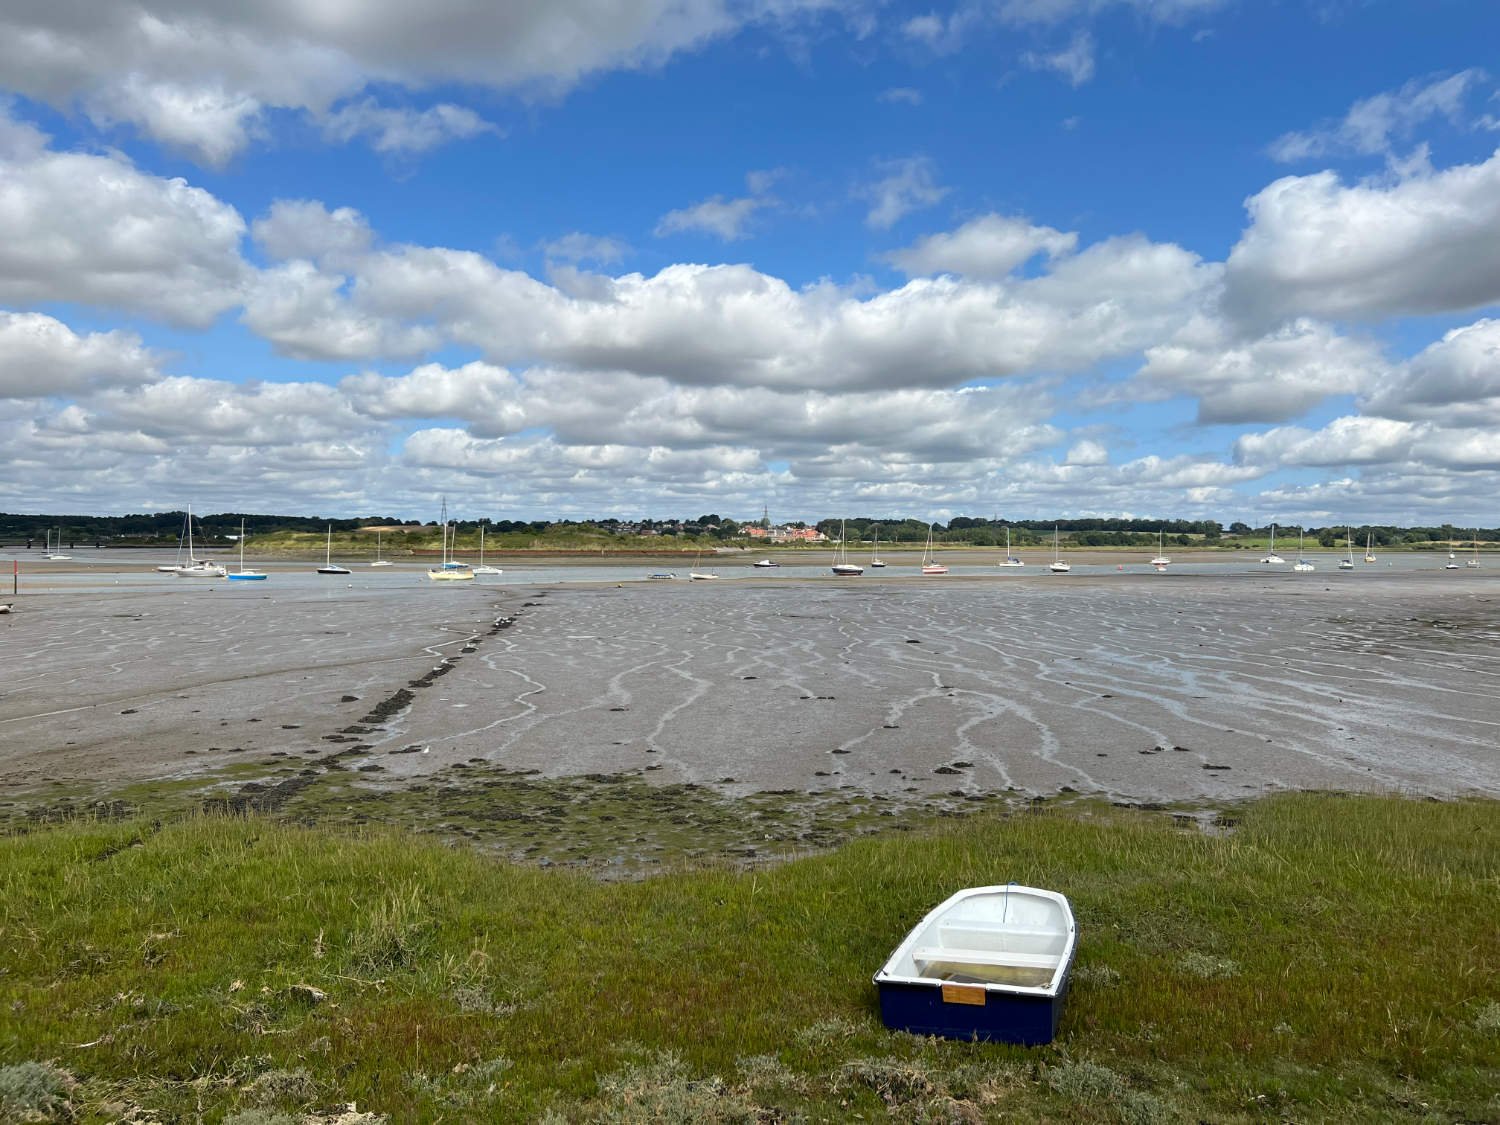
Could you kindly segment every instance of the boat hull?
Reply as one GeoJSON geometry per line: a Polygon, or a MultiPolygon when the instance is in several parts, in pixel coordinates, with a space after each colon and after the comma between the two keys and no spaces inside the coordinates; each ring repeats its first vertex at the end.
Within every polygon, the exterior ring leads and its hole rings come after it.
{"type": "Polygon", "coordinates": [[[882,1022],[890,1029],[954,1039],[1012,1043],[1031,1046],[1048,1044],[1057,1036],[1067,991],[1067,980],[1056,996],[1044,997],[1003,994],[975,986],[877,982],[882,1022]],[[967,994],[971,999],[951,1000],[944,997],[967,994]]]}

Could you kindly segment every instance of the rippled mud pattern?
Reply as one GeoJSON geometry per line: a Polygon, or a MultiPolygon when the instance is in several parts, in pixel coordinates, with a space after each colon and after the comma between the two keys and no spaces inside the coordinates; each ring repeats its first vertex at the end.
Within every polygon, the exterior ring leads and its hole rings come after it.
{"type": "MultiPolygon", "coordinates": [[[[0,775],[22,786],[199,778],[236,765],[346,777],[352,789],[395,791],[470,768],[549,779],[633,775],[658,787],[693,784],[733,797],[768,791],[880,796],[914,804],[945,795],[1095,793],[1126,801],[1223,801],[1284,787],[1500,793],[1500,584],[1478,574],[1460,587],[1425,575],[1317,579],[1286,575],[1182,575],[1090,579],[754,582],[375,592],[320,590],[260,597],[186,590],[116,599],[93,595],[53,599],[54,613],[1,633],[0,775]]],[[[313,790],[293,787],[287,808],[313,790]]]]}

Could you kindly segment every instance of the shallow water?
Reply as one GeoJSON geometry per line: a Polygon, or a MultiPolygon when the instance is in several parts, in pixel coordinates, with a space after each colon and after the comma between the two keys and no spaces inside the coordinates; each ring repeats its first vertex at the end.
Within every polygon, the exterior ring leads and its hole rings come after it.
{"type": "Polygon", "coordinates": [[[1434,570],[1434,559],[1404,566],[1302,575],[1235,562],[1175,567],[1167,574],[1077,568],[1069,577],[985,570],[982,578],[885,575],[849,581],[783,568],[768,578],[743,566],[746,582],[639,581],[652,567],[541,567],[467,584],[433,585],[413,566],[327,578],[299,568],[251,585],[136,573],[25,574],[18,612],[0,619],[0,775],[10,783],[179,776],[242,761],[309,759],[356,743],[393,778],[413,778],[470,758],[562,775],[645,769],[652,779],[711,783],[730,791],[843,787],[885,793],[1098,792],[1123,800],[1220,799],[1291,787],[1500,793],[1500,572],[1434,570]],[[450,658],[451,669],[412,691],[411,704],[384,723],[360,725],[362,716],[450,658]],[[496,617],[515,616],[513,626],[492,632],[496,617]]]}

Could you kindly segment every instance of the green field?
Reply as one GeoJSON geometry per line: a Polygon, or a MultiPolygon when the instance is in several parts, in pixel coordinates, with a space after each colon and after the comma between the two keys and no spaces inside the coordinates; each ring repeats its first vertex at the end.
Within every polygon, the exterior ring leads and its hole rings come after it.
{"type": "Polygon", "coordinates": [[[1500,1120],[1500,804],[1290,794],[1243,806],[1207,832],[1192,818],[1086,802],[1050,811],[983,808],[967,816],[855,839],[827,852],[758,869],[683,863],[645,879],[607,883],[583,871],[516,864],[407,832],[218,816],[44,825],[0,839],[0,1120],[297,1121],[351,1103],[395,1121],[1373,1121],[1500,1120]],[[883,1029],[870,977],[906,930],[931,906],[959,887],[1011,881],[1063,890],[1080,926],[1079,957],[1060,1039],[1044,1049],[926,1040],[883,1029]]]}

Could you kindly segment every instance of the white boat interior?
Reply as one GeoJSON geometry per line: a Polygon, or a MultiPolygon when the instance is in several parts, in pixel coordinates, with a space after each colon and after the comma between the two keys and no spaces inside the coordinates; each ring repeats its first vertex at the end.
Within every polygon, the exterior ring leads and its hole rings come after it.
{"type": "Polygon", "coordinates": [[[877,979],[983,984],[1046,994],[1057,992],[1073,955],[1077,931],[1066,897],[1054,892],[1012,885],[974,888],[960,892],[931,911],[897,948],[877,979]]]}

